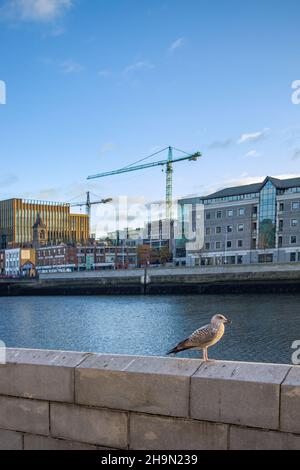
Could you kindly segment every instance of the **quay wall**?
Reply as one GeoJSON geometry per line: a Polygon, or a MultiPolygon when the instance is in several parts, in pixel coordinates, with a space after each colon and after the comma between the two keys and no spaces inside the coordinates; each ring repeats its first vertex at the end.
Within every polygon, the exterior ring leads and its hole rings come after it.
{"type": "Polygon", "coordinates": [[[190,268],[150,269],[146,272],[142,269],[119,271],[109,271],[42,274],[38,280],[4,280],[0,279],[0,296],[33,295],[142,295],[147,294],[156,295],[168,294],[243,293],[252,292],[256,293],[263,292],[300,292],[300,265],[259,265],[201,268],[190,268]]]}
{"type": "Polygon", "coordinates": [[[0,364],[0,449],[33,450],[59,450],[140,449],[185,450],[268,449],[300,449],[300,368],[296,366],[272,364],[230,362],[217,362],[205,363],[200,360],[156,357],[128,356],[41,350],[7,349],[6,364],[0,364]]]}

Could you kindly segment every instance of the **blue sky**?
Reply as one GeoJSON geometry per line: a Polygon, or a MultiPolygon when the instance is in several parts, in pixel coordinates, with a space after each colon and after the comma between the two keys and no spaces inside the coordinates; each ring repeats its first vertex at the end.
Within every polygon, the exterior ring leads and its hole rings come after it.
{"type": "Polygon", "coordinates": [[[246,0],[112,0],[0,0],[0,80],[5,81],[7,89],[7,104],[0,107],[0,199],[15,196],[67,201],[80,196],[88,189],[103,197],[125,195],[155,200],[165,197],[165,177],[160,168],[87,182],[86,177],[97,172],[118,168],[139,159],[160,148],[170,145],[192,152],[200,149],[204,157],[196,163],[180,163],[176,165],[174,175],[174,195],[203,194],[223,186],[253,181],[266,175],[300,175],[300,106],[292,103],[292,82],[300,79],[300,33],[299,22],[300,4],[298,0],[246,0]]]}

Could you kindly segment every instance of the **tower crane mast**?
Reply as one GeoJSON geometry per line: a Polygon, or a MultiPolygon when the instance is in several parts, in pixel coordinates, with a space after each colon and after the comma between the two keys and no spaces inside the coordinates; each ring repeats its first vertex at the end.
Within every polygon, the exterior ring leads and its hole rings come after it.
{"type": "Polygon", "coordinates": [[[81,207],[85,206],[85,211],[87,216],[88,214],[89,218],[89,232],[91,232],[91,209],[92,205],[105,204],[111,202],[112,202],[112,198],[108,198],[95,201],[91,201],[90,195],[90,191],[87,191],[86,196],[87,197],[85,202],[75,202],[69,203],[70,207],[81,207]]]}

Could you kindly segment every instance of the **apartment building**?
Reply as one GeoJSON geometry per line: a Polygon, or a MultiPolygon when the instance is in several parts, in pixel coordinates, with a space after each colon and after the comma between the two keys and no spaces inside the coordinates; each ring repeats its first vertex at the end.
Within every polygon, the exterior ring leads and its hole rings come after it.
{"type": "Polygon", "coordinates": [[[25,271],[33,271],[35,267],[36,258],[34,249],[27,249],[18,248],[12,249],[5,250],[4,259],[4,263],[5,267],[4,274],[7,276],[20,276],[25,275],[25,271]]]}
{"type": "Polygon", "coordinates": [[[187,264],[196,265],[244,264],[270,262],[300,262],[300,178],[282,179],[267,177],[260,183],[227,188],[204,197],[183,199],[179,201],[182,215],[188,206],[192,207],[192,218],[193,230],[202,230],[204,242],[202,248],[196,251],[186,250],[187,264]],[[196,204],[203,205],[204,213],[204,222],[200,228],[195,226],[196,204]]]}
{"type": "Polygon", "coordinates": [[[47,246],[36,249],[36,268],[39,273],[66,272],[92,270],[127,268],[136,267],[137,263],[137,251],[135,247],[109,246],[101,243],[92,245],[74,245],[70,246],[65,244],[61,244],[57,246],[47,246]]]}

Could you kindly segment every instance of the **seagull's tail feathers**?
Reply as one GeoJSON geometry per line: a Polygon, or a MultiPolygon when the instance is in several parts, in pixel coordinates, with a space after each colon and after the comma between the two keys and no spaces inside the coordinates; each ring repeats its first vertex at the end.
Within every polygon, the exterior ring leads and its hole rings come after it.
{"type": "Polygon", "coordinates": [[[189,345],[188,340],[188,338],[186,339],[178,344],[178,345],[169,351],[168,350],[167,355],[174,354],[176,354],[182,351],[187,350],[193,348],[193,346],[189,345]]]}

